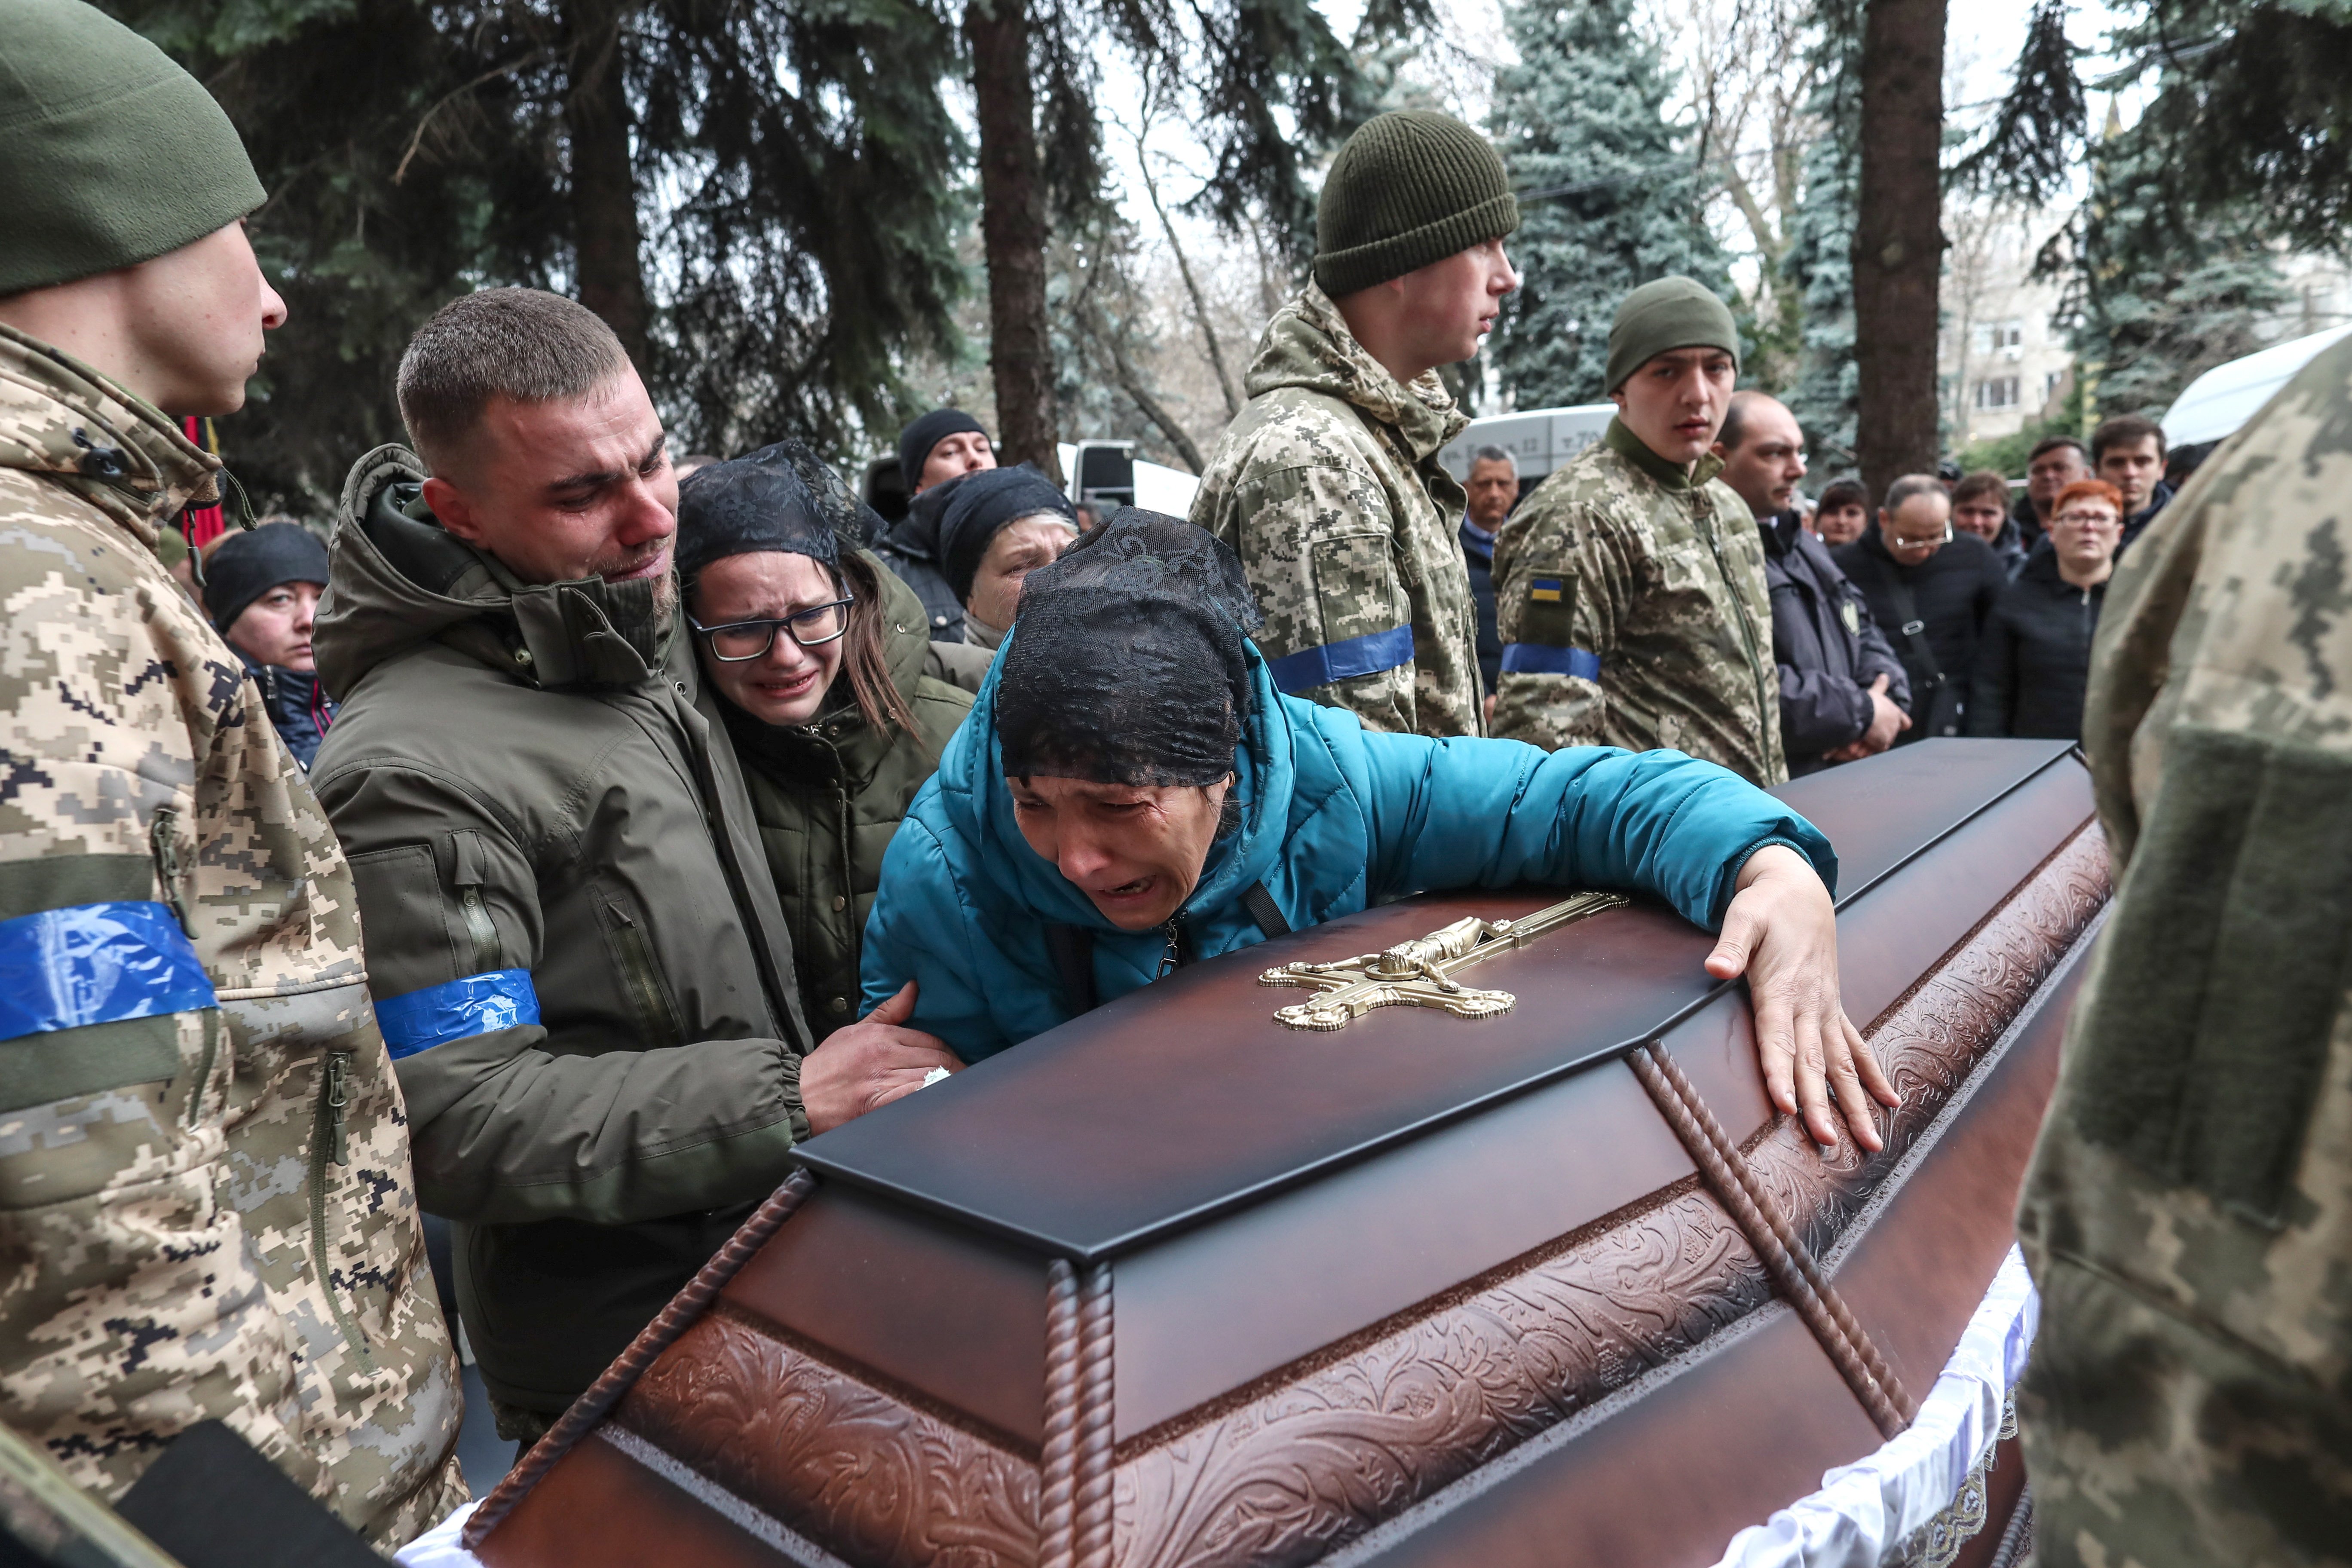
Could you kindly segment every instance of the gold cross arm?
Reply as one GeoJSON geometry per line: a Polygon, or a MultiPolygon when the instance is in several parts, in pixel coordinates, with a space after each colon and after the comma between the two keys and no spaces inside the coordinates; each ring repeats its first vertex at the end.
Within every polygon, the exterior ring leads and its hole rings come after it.
{"type": "Polygon", "coordinates": [[[1489,921],[1473,915],[1383,951],[1328,963],[1297,962],[1263,972],[1261,985],[1303,987],[1323,994],[1277,1009],[1274,1020],[1291,1028],[1333,1031],[1374,1008],[1394,1005],[1437,1008],[1465,1017],[1490,1017],[1509,1012],[1517,1000],[1508,991],[1468,987],[1454,979],[1456,973],[1497,953],[1518,949],[1538,936],[1630,901],[1619,894],[1583,892],[1516,920],[1489,921]]]}

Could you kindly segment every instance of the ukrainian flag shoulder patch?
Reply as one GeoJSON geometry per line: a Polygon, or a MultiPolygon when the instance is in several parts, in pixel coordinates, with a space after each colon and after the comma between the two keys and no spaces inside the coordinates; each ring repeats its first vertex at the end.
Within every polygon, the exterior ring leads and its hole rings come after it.
{"type": "Polygon", "coordinates": [[[1530,601],[1547,603],[1559,603],[1563,600],[1562,581],[1556,577],[1538,577],[1531,579],[1528,595],[1530,601]]]}

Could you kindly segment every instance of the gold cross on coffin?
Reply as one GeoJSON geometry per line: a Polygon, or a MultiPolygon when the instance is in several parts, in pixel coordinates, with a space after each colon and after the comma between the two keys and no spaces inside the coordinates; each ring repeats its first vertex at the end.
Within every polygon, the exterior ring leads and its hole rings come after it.
{"type": "Polygon", "coordinates": [[[1516,920],[1489,921],[1473,915],[1381,952],[1328,963],[1296,962],[1263,972],[1259,984],[1269,986],[1296,986],[1324,992],[1320,997],[1278,1008],[1274,1020],[1291,1028],[1334,1032],[1370,1010],[1391,1005],[1444,1009],[1463,1017],[1493,1017],[1510,1011],[1517,999],[1507,991],[1465,987],[1452,978],[1458,972],[1498,953],[1517,950],[1541,934],[1629,902],[1622,894],[1583,892],[1516,920]]]}

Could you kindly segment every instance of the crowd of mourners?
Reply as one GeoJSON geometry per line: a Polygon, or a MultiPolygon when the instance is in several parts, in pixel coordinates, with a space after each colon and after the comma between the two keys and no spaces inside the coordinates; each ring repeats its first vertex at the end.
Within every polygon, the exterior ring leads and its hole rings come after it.
{"type": "Polygon", "coordinates": [[[1496,153],[1465,124],[1420,110],[1373,119],[1339,153],[1323,191],[1312,279],[1273,317],[1188,520],[1124,510],[1091,527],[1045,474],[999,464],[986,429],[953,408],[908,424],[897,451],[910,504],[887,525],[800,445],[678,462],[635,365],[597,315],[551,292],[493,288],[449,300],[408,342],[394,389],[408,441],[357,456],[326,539],[292,521],[230,530],[176,581],[158,552],[189,506],[219,500],[223,468],[178,421],[233,411],[284,311],[242,230],[263,192],[210,95],[141,38],[77,0],[27,0],[6,22],[58,148],[99,137],[121,155],[75,164],[76,196],[0,238],[0,1037],[9,1054],[0,1124],[0,1425],[84,1489],[120,1501],[181,1433],[215,1419],[369,1542],[395,1547],[459,1505],[457,1369],[420,1237],[420,1210],[455,1222],[457,1300],[505,1436],[540,1436],[791,1170],[794,1146],[1188,964],[1422,889],[1534,881],[1640,889],[1722,936],[1709,971],[1748,977],[1768,1088],[1821,1143],[1872,1147],[1892,1089],[1834,999],[1833,848],[1765,786],[1930,735],[2074,736],[2092,628],[2113,560],[2164,502],[2162,434],[2130,418],[2037,448],[2017,505],[1999,475],[1902,478],[1878,499],[1843,481],[1805,504],[1803,434],[1783,405],[1737,385],[1739,332],[1713,292],[1675,277],[1633,290],[1610,330],[1608,434],[1524,497],[1507,454],[1483,449],[1461,485],[1437,459],[1465,424],[1435,368],[1468,358],[1517,279],[1503,249],[1518,212],[1496,153]],[[152,133],[82,124],[100,100],[152,133]]]}

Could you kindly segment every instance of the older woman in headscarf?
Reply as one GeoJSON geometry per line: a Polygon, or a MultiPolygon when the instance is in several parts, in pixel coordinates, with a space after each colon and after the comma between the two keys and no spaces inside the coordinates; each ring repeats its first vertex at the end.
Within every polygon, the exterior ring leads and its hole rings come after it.
{"type": "Polygon", "coordinates": [[[744,773],[791,936],[804,1019],[818,1040],[853,1020],[858,994],[859,940],[886,848],[972,699],[940,679],[920,599],[859,545],[878,526],[825,466],[793,443],[700,468],[680,485],[676,554],[689,628],[744,773]]]}
{"type": "Polygon", "coordinates": [[[971,472],[953,481],[938,534],[941,571],[964,609],[965,641],[992,650],[1001,645],[1013,620],[1026,574],[1055,560],[1076,540],[1079,531],[1076,510],[1066,494],[1039,470],[1027,465],[971,472]]]}
{"type": "Polygon", "coordinates": [[[1815,1140],[1835,1142],[1839,1110],[1862,1146],[1878,1148],[1870,1103],[1896,1098],[1838,1002],[1831,846],[1807,821],[1724,769],[1672,752],[1574,747],[1551,753],[1515,742],[1366,732],[1352,714],[1281,695],[1250,637],[1259,615],[1231,551],[1187,522],[1129,510],[1027,580],[1017,628],[890,847],[866,942],[863,980],[869,1003],[919,992],[911,1019],[969,1063],[1003,1050],[1185,963],[1262,942],[1267,924],[1300,930],[1417,889],[1534,882],[1647,891],[1722,938],[1706,963],[1715,977],[1748,976],[1766,1081],[1777,1104],[1803,1113],[1815,1140]],[[1085,933],[1086,970],[1065,980],[1055,927],[1085,933]]]}

